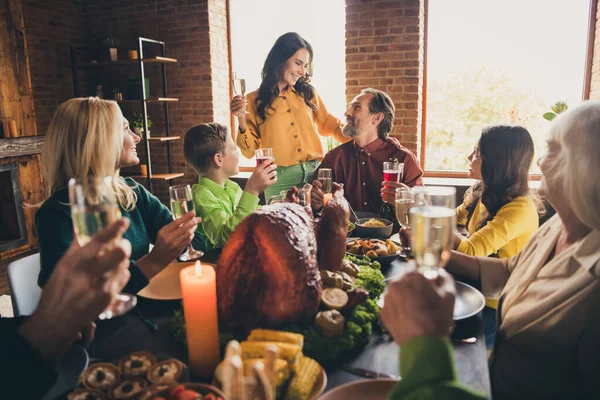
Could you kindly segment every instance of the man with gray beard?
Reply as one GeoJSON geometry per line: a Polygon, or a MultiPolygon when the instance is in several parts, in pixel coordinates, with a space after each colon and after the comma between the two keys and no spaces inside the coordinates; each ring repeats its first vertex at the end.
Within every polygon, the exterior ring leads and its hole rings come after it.
{"type": "Polygon", "coordinates": [[[344,184],[346,198],[354,210],[379,213],[382,203],[381,192],[383,180],[383,162],[393,160],[404,164],[403,171],[400,181],[410,187],[421,185],[423,172],[415,155],[394,138],[388,136],[393,127],[395,115],[395,107],[389,95],[383,91],[369,88],[362,90],[360,94],[353,99],[345,113],[346,123],[343,128],[344,135],[354,139],[337,147],[326,154],[319,168],[315,173],[311,201],[313,210],[319,210],[323,205],[323,194],[320,183],[317,179],[319,169],[324,168],[332,169],[332,181],[344,184]]]}

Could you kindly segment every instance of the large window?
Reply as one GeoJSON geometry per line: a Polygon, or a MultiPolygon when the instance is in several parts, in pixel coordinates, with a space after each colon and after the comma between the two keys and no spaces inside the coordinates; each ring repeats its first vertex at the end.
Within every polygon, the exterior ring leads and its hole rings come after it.
{"type": "MultiPolygon", "coordinates": [[[[314,52],[312,83],[322,98],[329,112],[341,119],[345,108],[345,0],[303,0],[299,2],[292,0],[230,0],[230,13],[232,64],[232,70],[240,77],[246,79],[247,92],[257,89],[261,82],[260,75],[266,56],[278,37],[287,32],[293,31],[298,33],[310,43],[314,52]]],[[[241,165],[254,166],[253,162],[241,157],[240,161],[241,165]]],[[[328,145],[327,140],[323,138],[324,149],[328,145]]]]}
{"type": "MultiPolygon", "coordinates": [[[[483,0],[429,0],[428,15],[425,169],[431,171],[466,171],[466,157],[480,135],[482,128],[490,124],[509,123],[524,125],[533,135],[537,156],[545,150],[545,136],[549,122],[542,117],[555,102],[565,100],[571,108],[581,102],[585,68],[589,0],[505,0],[501,1],[483,0]]],[[[531,172],[540,172],[535,162],[531,172]]]]}

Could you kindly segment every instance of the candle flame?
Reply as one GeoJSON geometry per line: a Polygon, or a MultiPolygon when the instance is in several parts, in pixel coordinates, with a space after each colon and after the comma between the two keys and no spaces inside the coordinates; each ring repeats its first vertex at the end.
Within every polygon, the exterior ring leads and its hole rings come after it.
{"type": "Polygon", "coordinates": [[[202,276],[202,273],[201,264],[199,260],[197,260],[195,264],[195,275],[198,276],[202,276]]]}

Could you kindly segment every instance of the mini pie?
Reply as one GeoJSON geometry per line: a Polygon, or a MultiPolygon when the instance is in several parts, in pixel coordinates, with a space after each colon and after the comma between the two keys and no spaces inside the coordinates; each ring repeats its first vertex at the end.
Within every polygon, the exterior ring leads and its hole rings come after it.
{"type": "Polygon", "coordinates": [[[128,377],[139,377],[143,378],[147,376],[147,374],[150,369],[156,362],[156,358],[151,354],[147,352],[137,352],[128,355],[122,359],[119,365],[121,374],[128,377]]]}
{"type": "Polygon", "coordinates": [[[147,379],[151,382],[155,383],[168,383],[177,382],[182,372],[183,367],[181,362],[175,359],[170,359],[163,361],[156,364],[148,371],[147,379]]]}
{"type": "Polygon", "coordinates": [[[90,389],[78,389],[68,395],[68,400],[109,400],[109,397],[101,391],[90,389]]]}
{"type": "Polygon", "coordinates": [[[149,384],[144,379],[138,378],[130,378],[121,381],[115,386],[111,390],[111,394],[113,399],[118,400],[126,400],[137,399],[142,392],[145,391],[149,384]]]}
{"type": "Polygon", "coordinates": [[[100,363],[90,366],[84,373],[82,379],[85,386],[90,389],[100,390],[106,392],[120,380],[120,374],[118,369],[115,365],[108,363],[100,363]]]}
{"type": "Polygon", "coordinates": [[[172,387],[172,383],[160,383],[151,386],[143,392],[141,396],[140,395],[139,400],[149,400],[154,398],[154,396],[172,387]]]}

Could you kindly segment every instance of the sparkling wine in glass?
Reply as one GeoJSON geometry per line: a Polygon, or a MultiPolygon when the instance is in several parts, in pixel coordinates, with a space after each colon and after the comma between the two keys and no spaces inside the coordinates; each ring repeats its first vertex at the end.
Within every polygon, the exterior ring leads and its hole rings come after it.
{"type": "MultiPolygon", "coordinates": [[[[69,198],[71,206],[71,213],[75,236],[82,247],[89,242],[93,236],[114,222],[121,218],[121,213],[113,184],[113,177],[88,177],[81,179],[71,179],[68,184],[69,198]]],[[[97,317],[101,320],[107,319],[124,314],[133,308],[138,303],[135,295],[122,293],[116,295],[107,308],[97,317]]]]}
{"type": "Polygon", "coordinates": [[[318,170],[318,180],[321,184],[321,189],[324,194],[330,193],[332,189],[332,169],[322,168],[318,170]]]}
{"type": "Polygon", "coordinates": [[[442,267],[449,261],[455,226],[455,200],[456,190],[452,187],[419,187],[415,192],[415,204],[409,211],[411,247],[419,271],[429,278],[436,278],[438,268],[442,267]]]}
{"type": "Polygon", "coordinates": [[[400,226],[399,235],[401,244],[403,249],[402,251],[404,256],[408,256],[411,252],[409,235],[410,235],[409,211],[413,206],[415,202],[412,190],[407,185],[402,185],[402,187],[396,189],[395,196],[395,207],[396,219],[400,226]]]}
{"type": "MultiPolygon", "coordinates": [[[[179,185],[169,187],[170,197],[170,203],[171,209],[174,219],[179,218],[188,212],[194,210],[193,198],[191,188],[189,185],[179,185]]],[[[191,244],[189,244],[184,253],[180,255],[178,259],[183,262],[193,261],[198,259],[204,255],[203,251],[195,250],[191,244]]]]}
{"type": "Polygon", "coordinates": [[[256,167],[260,166],[263,162],[267,162],[267,164],[270,164],[274,162],[273,149],[271,148],[261,148],[256,150],[255,149],[256,167]]]}
{"type": "Polygon", "coordinates": [[[238,78],[236,73],[233,73],[233,80],[232,78],[233,87],[235,95],[244,96],[245,96],[246,90],[246,86],[245,79],[239,78],[238,78]]]}

